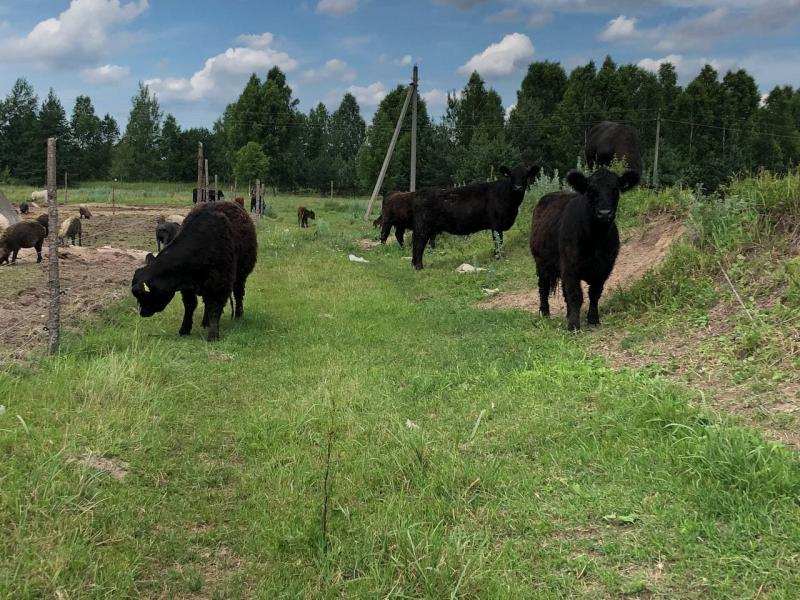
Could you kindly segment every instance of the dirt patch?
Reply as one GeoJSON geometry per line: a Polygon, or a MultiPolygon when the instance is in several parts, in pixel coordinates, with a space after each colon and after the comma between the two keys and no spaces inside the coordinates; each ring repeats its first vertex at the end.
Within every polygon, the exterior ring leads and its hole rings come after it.
{"type": "MultiPolygon", "coordinates": [[[[147,251],[155,251],[154,234],[157,216],[187,213],[190,207],[112,207],[104,205],[89,205],[93,219],[82,221],[83,233],[83,246],[63,246],[59,248],[61,284],[61,307],[62,327],[67,330],[78,327],[82,322],[98,313],[110,304],[128,295],[132,274],[144,261],[147,251]]],[[[35,251],[25,248],[20,253],[16,266],[0,266],[0,276],[4,285],[0,286],[0,367],[4,362],[23,359],[31,351],[43,346],[47,338],[46,328],[49,302],[47,259],[37,265],[35,251]]],[[[60,220],[77,214],[77,205],[60,206],[60,220]]],[[[44,210],[33,210],[29,218],[34,218],[44,210]]]]}
{"type": "MultiPolygon", "coordinates": [[[[620,253],[614,269],[605,287],[604,298],[608,298],[615,290],[628,288],[643,277],[647,272],[659,266],[667,256],[672,245],[683,236],[686,230],[684,224],[665,216],[656,219],[644,227],[623,234],[620,253]]],[[[538,311],[539,302],[537,289],[522,291],[499,293],[478,303],[479,308],[500,310],[517,309],[532,311],[538,311]]],[[[566,314],[566,309],[562,293],[556,293],[550,302],[551,314],[566,314]]]]}
{"type": "Polygon", "coordinates": [[[366,238],[362,238],[364,239],[359,239],[357,243],[360,249],[367,251],[375,248],[381,245],[380,241],[366,238]]]}
{"type": "Polygon", "coordinates": [[[106,473],[118,481],[122,481],[129,473],[129,464],[121,460],[104,457],[93,453],[88,453],[74,461],[88,468],[106,473]]]}

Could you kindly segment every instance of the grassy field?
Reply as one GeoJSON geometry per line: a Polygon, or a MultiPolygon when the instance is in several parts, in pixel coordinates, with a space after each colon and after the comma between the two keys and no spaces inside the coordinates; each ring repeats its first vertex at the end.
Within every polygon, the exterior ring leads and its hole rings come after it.
{"type": "MultiPolygon", "coordinates": [[[[562,597],[795,598],[800,587],[800,467],[796,455],[728,417],[698,407],[698,394],[649,369],[613,369],[591,349],[601,333],[566,334],[562,318],[547,322],[522,311],[493,312],[475,308],[487,288],[533,287],[535,278],[524,240],[525,215],[509,237],[506,261],[492,262],[490,235],[443,239],[421,273],[412,272],[406,251],[393,245],[364,252],[357,241],[375,235],[359,218],[362,201],[310,202],[319,218],[309,231],[296,228],[293,199],[275,202],[278,218],[259,223],[260,260],[248,287],[245,320],[234,324],[224,317],[221,343],[206,344],[199,329],[188,339],[178,339],[179,302],[149,321],[137,317],[132,300],[108,311],[99,326],[66,340],[62,353],[0,374],[0,453],[0,597],[142,597],[259,598],[294,597],[558,598],[562,597]],[[460,276],[454,268],[466,260],[488,271],[460,276]],[[369,259],[368,265],[348,262],[350,252],[369,259]]],[[[613,301],[605,328],[620,327],[628,319],[669,321],[681,309],[664,278],[647,281],[613,301]]],[[[692,211],[680,194],[661,198],[640,192],[620,220],[631,225],[651,210],[692,211]]],[[[682,293],[695,295],[708,287],[709,270],[699,249],[686,259],[682,293]]]]}

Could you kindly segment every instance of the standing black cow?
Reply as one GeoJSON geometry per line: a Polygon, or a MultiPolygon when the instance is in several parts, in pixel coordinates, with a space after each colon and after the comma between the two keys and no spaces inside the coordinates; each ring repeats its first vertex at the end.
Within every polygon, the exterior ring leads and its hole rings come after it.
{"type": "Polygon", "coordinates": [[[585,154],[587,166],[591,169],[602,166],[609,167],[615,159],[624,161],[629,169],[635,171],[641,175],[642,171],[642,162],[640,145],[637,132],[633,127],[620,123],[605,121],[593,126],[588,133],[585,154]]]}
{"type": "Polygon", "coordinates": [[[512,171],[504,167],[498,171],[505,177],[497,181],[447,189],[428,189],[417,192],[412,201],[413,216],[412,265],[417,271],[423,268],[422,258],[426,246],[431,239],[443,232],[459,235],[467,235],[484,230],[491,230],[495,244],[495,256],[499,257],[500,249],[503,242],[503,232],[509,230],[515,221],[529,183],[535,181],[540,169],[537,165],[529,168],[520,167],[512,171]]]}
{"type": "Polygon", "coordinates": [[[541,315],[549,317],[549,297],[556,289],[560,278],[567,307],[568,330],[572,331],[580,329],[580,311],[583,301],[582,280],[589,284],[589,299],[588,324],[600,325],[598,305],[605,283],[612,271],[619,251],[620,243],[615,217],[620,195],[639,184],[640,175],[635,171],[627,171],[621,177],[602,167],[589,177],[577,171],[571,171],[566,179],[576,192],[557,192],[545,195],[534,208],[530,241],[530,248],[537,267],[541,315]]]}

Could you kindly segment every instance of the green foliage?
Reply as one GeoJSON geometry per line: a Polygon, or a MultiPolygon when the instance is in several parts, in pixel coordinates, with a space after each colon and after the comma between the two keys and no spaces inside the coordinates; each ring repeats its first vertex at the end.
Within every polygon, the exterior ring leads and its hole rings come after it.
{"type": "Polygon", "coordinates": [[[153,178],[153,174],[161,175],[162,169],[160,147],[161,141],[162,113],[157,98],[150,91],[147,85],[140,83],[137,95],[132,98],[132,105],[127,126],[114,157],[113,173],[115,177],[136,181],[143,181],[153,178]]]}
{"type": "Polygon", "coordinates": [[[269,168],[270,161],[256,142],[249,142],[237,152],[234,165],[234,172],[237,180],[245,184],[245,182],[253,182],[257,179],[264,181],[269,168]]]}

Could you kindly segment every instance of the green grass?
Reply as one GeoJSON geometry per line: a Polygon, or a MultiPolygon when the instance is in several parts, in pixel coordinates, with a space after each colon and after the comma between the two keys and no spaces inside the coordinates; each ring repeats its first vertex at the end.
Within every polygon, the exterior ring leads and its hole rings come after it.
{"type": "Polygon", "coordinates": [[[426,271],[413,273],[405,251],[393,245],[365,252],[354,241],[375,234],[360,218],[363,200],[305,201],[319,216],[311,230],[298,230],[291,199],[275,203],[279,219],[259,223],[260,262],[248,285],[245,320],[234,324],[224,317],[221,342],[209,346],[198,329],[189,339],[178,339],[179,302],[151,320],[139,319],[130,300],[107,313],[103,325],[67,339],[61,355],[0,373],[0,454],[0,596],[7,597],[287,597],[638,597],[793,598],[800,587],[800,466],[795,455],[727,419],[693,408],[694,394],[646,371],[614,371],[586,349],[591,334],[567,335],[559,318],[550,322],[519,312],[488,312],[473,307],[487,287],[535,284],[523,226],[508,234],[507,261],[492,262],[490,235],[442,239],[438,251],[426,254],[426,271]],[[75,461],[88,452],[129,463],[129,474],[121,482],[75,461]],[[327,552],[320,526],[328,441],[331,448],[327,552]],[[474,276],[454,273],[464,260],[490,268],[474,276]],[[367,257],[368,265],[347,262],[348,252],[367,257]]]}

